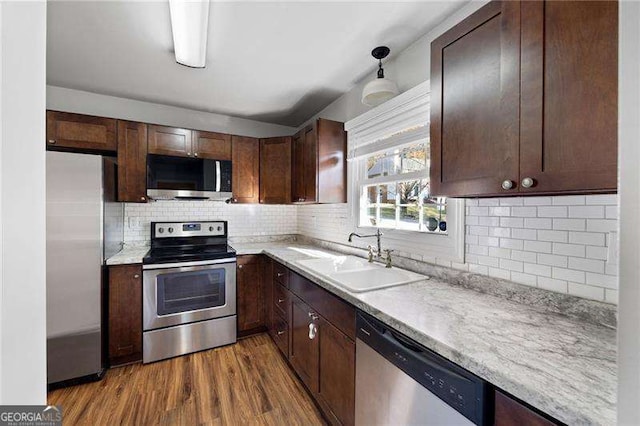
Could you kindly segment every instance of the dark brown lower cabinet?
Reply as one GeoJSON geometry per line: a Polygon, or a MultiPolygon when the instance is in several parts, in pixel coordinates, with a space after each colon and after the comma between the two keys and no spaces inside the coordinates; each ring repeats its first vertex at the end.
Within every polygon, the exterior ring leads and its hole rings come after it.
{"type": "Polygon", "coordinates": [[[551,426],[556,424],[537,413],[501,392],[496,390],[495,395],[495,426],[551,426]]]}
{"type": "Polygon", "coordinates": [[[354,425],[355,389],[355,342],[320,316],[319,336],[320,340],[319,390],[318,394],[320,403],[332,424],[354,425]]]}
{"type": "Polygon", "coordinates": [[[326,418],[332,425],[354,425],[355,407],[355,343],[351,335],[355,333],[355,308],[303,277],[286,269],[283,265],[273,262],[273,279],[270,283],[272,296],[271,306],[273,318],[269,327],[270,334],[275,342],[317,402],[326,418]],[[280,283],[276,280],[279,272],[280,283]]]}
{"type": "Polygon", "coordinates": [[[291,303],[291,342],[289,360],[295,370],[312,393],[316,394],[318,390],[319,364],[319,341],[317,320],[314,320],[317,316],[308,305],[298,298],[294,296],[291,303]],[[312,331],[312,327],[317,331],[312,331]]]}
{"type": "Polygon", "coordinates": [[[111,367],[139,361],[142,359],[142,269],[140,264],[126,265],[110,266],[108,270],[109,277],[108,282],[108,350],[109,363],[111,367]]]}
{"type": "Polygon", "coordinates": [[[265,330],[265,290],[263,278],[263,259],[262,255],[245,255],[237,257],[237,275],[236,279],[237,289],[237,315],[238,325],[237,330],[238,336],[244,336],[265,330]]]}

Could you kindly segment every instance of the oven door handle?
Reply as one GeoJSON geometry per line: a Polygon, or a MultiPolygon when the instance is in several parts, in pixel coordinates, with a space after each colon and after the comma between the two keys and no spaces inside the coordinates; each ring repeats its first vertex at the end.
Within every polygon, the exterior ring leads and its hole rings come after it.
{"type": "Polygon", "coordinates": [[[158,264],[149,264],[143,265],[143,270],[150,270],[165,269],[185,267],[195,266],[199,266],[216,265],[223,264],[236,263],[236,258],[223,258],[225,259],[207,260],[203,261],[183,262],[168,263],[158,264]]]}

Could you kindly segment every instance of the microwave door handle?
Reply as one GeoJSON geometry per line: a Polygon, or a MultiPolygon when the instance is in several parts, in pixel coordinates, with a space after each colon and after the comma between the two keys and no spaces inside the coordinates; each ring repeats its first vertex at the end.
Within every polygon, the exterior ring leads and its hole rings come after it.
{"type": "Polygon", "coordinates": [[[220,161],[217,161],[215,162],[216,166],[216,185],[215,183],[216,188],[216,192],[220,192],[221,188],[221,166],[220,161]]]}

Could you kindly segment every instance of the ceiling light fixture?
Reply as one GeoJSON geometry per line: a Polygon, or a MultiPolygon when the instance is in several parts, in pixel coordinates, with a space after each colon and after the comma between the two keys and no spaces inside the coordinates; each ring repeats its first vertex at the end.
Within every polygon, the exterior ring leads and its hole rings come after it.
{"type": "Polygon", "coordinates": [[[176,61],[181,64],[189,67],[200,68],[204,68],[206,64],[206,52],[209,14],[209,0],[169,0],[170,11],[175,55],[176,61]]]}
{"type": "Polygon", "coordinates": [[[379,61],[379,67],[376,79],[367,83],[363,90],[362,97],[362,103],[368,106],[376,106],[381,104],[397,95],[399,92],[396,84],[392,81],[384,77],[384,71],[382,67],[382,59],[388,56],[390,49],[385,46],[379,46],[372,50],[371,55],[379,61]]]}

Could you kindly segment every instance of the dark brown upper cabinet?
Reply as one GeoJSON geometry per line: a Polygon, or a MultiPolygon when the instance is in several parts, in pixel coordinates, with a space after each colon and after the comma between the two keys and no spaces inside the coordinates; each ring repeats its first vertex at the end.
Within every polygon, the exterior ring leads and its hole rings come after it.
{"type": "Polygon", "coordinates": [[[232,160],[232,148],[231,135],[213,132],[193,131],[192,140],[192,149],[194,157],[218,160],[232,160]]]}
{"type": "Polygon", "coordinates": [[[260,139],[260,203],[269,204],[287,204],[291,202],[291,162],[292,152],[291,148],[292,142],[292,137],[271,137],[273,138],[260,139]]]}
{"type": "Polygon", "coordinates": [[[260,203],[259,193],[260,187],[259,182],[260,178],[259,174],[260,160],[260,144],[258,138],[236,136],[232,136],[231,145],[232,177],[233,203],[260,203]]]}
{"type": "Polygon", "coordinates": [[[315,123],[298,132],[293,138],[292,149],[292,202],[297,203],[346,203],[346,134],[343,123],[319,118],[315,123]]]}
{"type": "Polygon", "coordinates": [[[116,133],[116,119],[53,111],[46,111],[47,124],[46,137],[47,149],[57,149],[70,151],[87,152],[115,152],[117,148],[116,133]]]}
{"type": "Polygon", "coordinates": [[[192,131],[188,129],[170,127],[154,125],[148,125],[148,153],[161,155],[176,156],[191,157],[193,153],[192,148],[192,131]]]}
{"type": "Polygon", "coordinates": [[[146,167],[147,145],[147,125],[142,123],[118,120],[118,148],[117,152],[118,160],[118,201],[123,202],[147,202],[146,189],[146,167]]]}
{"type": "Polygon", "coordinates": [[[617,190],[618,6],[617,1],[592,1],[588,2],[558,1],[535,2],[526,0],[521,6],[522,34],[520,181],[520,192],[552,193],[560,191],[573,192],[610,192],[617,190]],[[526,178],[531,179],[532,186],[526,185],[526,178]]]}
{"type": "Polygon", "coordinates": [[[611,192],[616,190],[617,158],[617,2],[530,1],[525,2],[495,1],[486,5],[434,41],[431,48],[431,192],[435,195],[462,196],[497,196],[533,193],[576,193],[611,192]]]}
{"type": "Polygon", "coordinates": [[[431,156],[431,194],[454,196],[493,194],[501,192],[501,182],[507,180],[514,182],[518,179],[519,111],[520,2],[490,2],[438,38],[431,44],[431,124],[430,130],[431,156]]]}

